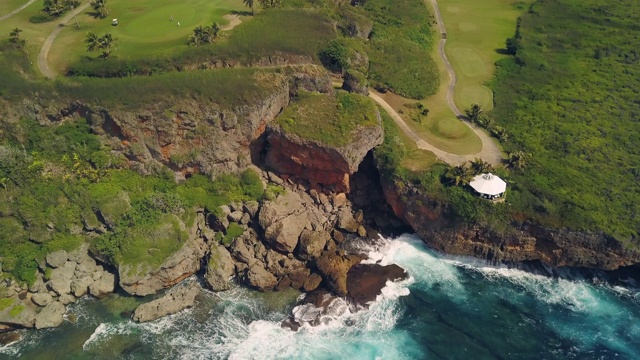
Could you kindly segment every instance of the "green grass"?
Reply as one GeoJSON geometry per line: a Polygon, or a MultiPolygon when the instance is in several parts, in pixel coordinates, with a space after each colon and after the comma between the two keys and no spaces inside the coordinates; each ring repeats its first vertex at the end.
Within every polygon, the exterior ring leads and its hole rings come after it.
{"type": "Polygon", "coordinates": [[[497,51],[505,48],[505,38],[513,35],[516,20],[528,7],[530,1],[496,0],[477,1],[473,0],[439,0],[438,2],[447,31],[446,54],[453,67],[457,77],[457,83],[454,95],[454,100],[458,107],[462,110],[475,103],[482,105],[484,109],[489,110],[493,107],[493,95],[491,90],[484,84],[493,77],[495,70],[495,62],[505,57],[497,51]]]}
{"type": "Polygon", "coordinates": [[[0,17],[5,15],[15,10],[27,2],[29,1],[27,0],[3,0],[0,4],[0,17]]]}
{"type": "Polygon", "coordinates": [[[242,2],[231,0],[188,0],[179,2],[168,0],[153,1],[149,0],[135,1],[113,0],[108,3],[109,15],[104,19],[95,19],[90,8],[78,18],[81,25],[78,30],[73,26],[66,27],[60,34],[51,49],[50,56],[52,67],[59,73],[64,73],[69,62],[86,55],[96,57],[100,53],[88,54],[84,42],[87,31],[100,35],[109,32],[117,39],[117,48],[111,55],[123,58],[133,59],[171,54],[188,48],[187,40],[196,26],[206,26],[216,22],[222,25],[229,23],[222,17],[230,12],[245,10],[242,2]],[[119,26],[112,26],[111,21],[115,17],[119,22],[119,26]],[[172,15],[175,21],[169,20],[172,15]]]}
{"type": "Polygon", "coordinates": [[[436,96],[431,97],[427,100],[419,101],[410,100],[391,93],[384,94],[380,94],[390,106],[394,108],[414,132],[434,146],[444,151],[456,154],[474,154],[482,150],[482,143],[479,137],[467,126],[461,121],[453,116],[451,111],[446,104],[446,90],[441,90],[436,96]],[[423,109],[429,109],[428,116],[420,115],[423,109]],[[422,104],[422,109],[419,109],[416,104],[422,104]]]}
{"type": "Polygon", "coordinates": [[[20,304],[15,306],[9,311],[9,316],[11,317],[15,317],[22,313],[26,307],[25,306],[25,305],[20,304]]]}
{"type": "Polygon", "coordinates": [[[218,61],[245,64],[270,56],[302,55],[316,60],[320,49],[330,40],[337,36],[328,17],[315,11],[301,10],[270,9],[250,18],[214,44],[192,48],[184,44],[179,51],[151,57],[138,58],[121,56],[116,53],[108,59],[75,62],[69,69],[69,74],[103,77],[129,76],[133,74],[146,75],[182,69],[186,66],[198,67],[202,64],[208,64],[218,61]]]}
{"type": "Polygon", "coordinates": [[[500,61],[497,76],[494,82],[496,108],[491,112],[497,124],[506,128],[511,137],[504,147],[509,151],[522,150],[531,154],[528,169],[516,176],[509,199],[513,210],[550,226],[605,232],[630,247],[639,248],[640,218],[640,149],[640,124],[638,120],[640,109],[637,95],[640,91],[640,62],[636,45],[629,36],[637,36],[640,19],[640,2],[604,2],[593,0],[558,0],[535,3],[531,11],[522,16],[521,35],[522,48],[515,57],[500,61]]]}
{"type": "Polygon", "coordinates": [[[345,146],[357,135],[357,128],[378,125],[378,121],[376,107],[373,101],[362,95],[349,93],[342,91],[337,91],[335,96],[326,94],[306,92],[300,94],[298,99],[289,106],[276,120],[284,131],[297,135],[303,138],[334,146],[345,146]]]}
{"type": "Polygon", "coordinates": [[[374,21],[374,27],[369,42],[368,52],[370,60],[369,75],[373,86],[379,89],[386,89],[406,97],[416,99],[422,99],[436,92],[439,85],[436,64],[430,55],[430,51],[434,44],[434,31],[430,25],[433,17],[423,0],[405,0],[401,1],[385,0],[369,0],[364,3],[364,13],[374,21]]]}
{"type": "Polygon", "coordinates": [[[15,303],[15,299],[13,298],[3,298],[1,299],[0,300],[0,311],[3,311],[7,309],[7,308],[15,303]]]}

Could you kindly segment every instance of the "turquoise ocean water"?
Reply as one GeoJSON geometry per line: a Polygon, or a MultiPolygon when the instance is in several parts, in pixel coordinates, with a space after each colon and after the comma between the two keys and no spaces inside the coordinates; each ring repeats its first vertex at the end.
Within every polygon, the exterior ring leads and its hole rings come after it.
{"type": "Polygon", "coordinates": [[[632,284],[613,286],[569,273],[563,278],[544,276],[521,270],[490,266],[474,260],[441,256],[429,250],[414,235],[403,235],[395,239],[383,240],[374,245],[361,245],[370,255],[370,261],[384,264],[395,263],[408,270],[411,278],[399,283],[388,283],[381,296],[367,309],[353,309],[341,301],[334,301],[319,326],[305,325],[296,333],[279,325],[293,311],[300,319],[317,314],[312,306],[293,308],[299,293],[293,292],[262,294],[238,287],[226,292],[205,294],[194,309],[147,324],[133,324],[127,317],[137,304],[134,299],[114,296],[102,300],[84,299],[70,308],[70,321],[59,328],[40,331],[25,331],[23,340],[0,349],[0,358],[17,359],[437,359],[640,359],[640,290],[632,284]]]}

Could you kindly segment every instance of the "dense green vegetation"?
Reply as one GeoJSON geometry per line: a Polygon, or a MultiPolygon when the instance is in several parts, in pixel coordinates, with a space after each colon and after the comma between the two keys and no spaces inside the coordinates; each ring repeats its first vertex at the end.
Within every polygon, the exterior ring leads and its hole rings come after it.
{"type": "Polygon", "coordinates": [[[299,9],[269,9],[258,14],[250,20],[236,27],[226,39],[221,39],[212,45],[197,47],[185,47],[184,51],[168,55],[140,58],[120,58],[114,55],[106,59],[92,59],[86,58],[69,67],[68,75],[77,76],[82,75],[96,77],[122,77],[134,75],[151,75],[171,71],[182,70],[188,65],[193,66],[217,62],[233,62],[248,63],[267,56],[301,55],[316,59],[321,48],[329,40],[335,38],[335,32],[326,16],[318,12],[299,9]]]}
{"type": "Polygon", "coordinates": [[[203,208],[215,212],[223,205],[233,201],[258,200],[264,195],[261,180],[255,172],[248,170],[240,175],[223,175],[212,181],[202,175],[195,175],[182,184],[176,184],[170,172],[162,172],[154,176],[143,176],[128,170],[118,169],[121,159],[102,146],[85,121],[67,122],[45,128],[33,121],[24,120],[17,123],[2,123],[0,134],[0,254],[2,260],[2,270],[29,284],[34,281],[37,264],[47,253],[61,249],[71,251],[90,239],[91,246],[115,264],[138,264],[156,266],[182,246],[195,220],[195,208],[203,208]],[[99,230],[92,236],[85,235],[83,228],[99,230]]]}
{"type": "Polygon", "coordinates": [[[30,75],[29,61],[25,52],[12,46],[8,42],[0,43],[0,76],[3,80],[0,84],[0,97],[12,101],[30,98],[35,94],[42,100],[70,101],[81,100],[85,102],[107,106],[116,105],[120,108],[135,108],[143,104],[151,104],[169,100],[175,97],[186,98],[196,98],[201,102],[212,102],[224,107],[238,106],[262,98],[267,94],[273,92],[281,83],[277,78],[276,69],[255,69],[245,68],[179,72],[172,72],[149,77],[138,77],[106,79],[79,77],[58,80],[54,82],[42,82],[28,79],[24,75],[30,75]]]}
{"type": "Polygon", "coordinates": [[[374,87],[381,89],[387,89],[406,97],[416,99],[423,99],[428,96],[436,93],[439,86],[439,79],[436,65],[431,56],[431,49],[434,44],[434,32],[431,28],[431,22],[433,18],[423,0],[417,0],[395,1],[391,0],[369,0],[364,3],[363,7],[367,15],[374,20],[374,25],[370,40],[370,45],[368,53],[370,57],[370,78],[374,87]]]}
{"type": "Polygon", "coordinates": [[[358,127],[374,126],[378,124],[377,110],[373,101],[362,95],[341,91],[337,91],[335,96],[326,94],[307,92],[303,92],[275,121],[287,132],[292,133],[307,139],[317,141],[329,145],[340,146],[347,145],[353,138],[358,127]]]}
{"type": "MultiPolygon", "coordinates": [[[[407,166],[406,161],[411,155],[402,139],[402,135],[392,119],[385,113],[382,117],[385,134],[384,143],[374,149],[374,155],[382,176],[389,182],[395,181],[397,187],[413,186],[432,201],[434,206],[448,209],[449,213],[457,223],[466,224],[478,224],[499,232],[508,231],[509,211],[507,204],[492,203],[476,196],[465,187],[457,186],[449,180],[449,173],[452,168],[442,163],[436,163],[427,171],[413,171],[407,166]]],[[[509,175],[505,169],[497,169],[493,171],[504,179],[509,179],[509,175]]],[[[406,202],[415,201],[415,199],[405,199],[406,202]]]]}
{"type": "Polygon", "coordinates": [[[605,2],[593,0],[536,1],[521,19],[516,56],[499,62],[499,70],[494,83],[496,109],[491,113],[497,123],[505,128],[510,136],[504,147],[509,151],[523,150],[531,154],[527,170],[515,175],[509,199],[513,209],[546,224],[577,229],[601,230],[629,244],[637,244],[640,231],[640,131],[638,94],[640,90],[640,57],[637,46],[639,39],[640,3],[632,1],[605,2]]]}

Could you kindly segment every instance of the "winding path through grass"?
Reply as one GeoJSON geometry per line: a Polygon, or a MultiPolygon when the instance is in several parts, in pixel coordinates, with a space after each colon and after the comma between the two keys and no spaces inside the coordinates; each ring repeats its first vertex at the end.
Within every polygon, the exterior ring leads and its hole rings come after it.
{"type": "Polygon", "coordinates": [[[0,16],[0,21],[2,21],[9,18],[18,13],[36,1],[37,0],[30,0],[18,8],[7,14],[2,16],[0,16]]]}
{"type": "Polygon", "coordinates": [[[90,3],[86,3],[81,6],[75,9],[71,12],[61,19],[59,23],[50,35],[48,36],[43,45],[37,59],[38,67],[41,73],[46,77],[52,79],[55,77],[55,73],[49,68],[47,59],[49,51],[55,39],[67,23],[75,16],[76,16],[87,8],[89,7],[90,3]]]}

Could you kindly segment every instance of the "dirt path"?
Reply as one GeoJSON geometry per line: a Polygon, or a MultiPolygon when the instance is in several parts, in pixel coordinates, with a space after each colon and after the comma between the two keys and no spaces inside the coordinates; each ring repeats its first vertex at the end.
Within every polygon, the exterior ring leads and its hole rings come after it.
{"type": "Polygon", "coordinates": [[[483,148],[478,154],[464,155],[459,155],[446,152],[430,144],[413,131],[390,105],[376,93],[370,91],[369,96],[375,101],[392,117],[395,122],[416,144],[419,149],[431,151],[441,160],[451,165],[460,165],[467,161],[471,161],[479,157],[493,165],[498,165],[501,161],[501,155],[498,149],[497,158],[494,154],[485,151],[485,141],[493,141],[484,133],[482,133],[483,137],[478,133],[483,143],[483,148]]]}
{"type": "Polygon", "coordinates": [[[61,19],[59,23],[53,31],[48,37],[45,41],[42,47],[37,59],[38,67],[41,73],[46,77],[52,79],[55,77],[55,73],[49,68],[47,59],[49,51],[53,42],[57,36],[64,27],[72,18],[80,13],[89,7],[90,3],[87,3],[75,9],[71,12],[61,19]]]}
{"type": "Polygon", "coordinates": [[[229,24],[226,25],[221,27],[222,32],[223,31],[229,31],[231,30],[238,25],[242,23],[242,21],[239,16],[239,15],[232,14],[228,14],[223,16],[223,18],[229,21],[229,24]]]}
{"type": "Polygon", "coordinates": [[[7,14],[2,16],[0,16],[0,21],[1,21],[5,20],[13,16],[21,11],[36,1],[37,0],[31,0],[29,1],[18,8],[7,14]]]}
{"type": "MultiPolygon", "coordinates": [[[[436,0],[430,0],[433,7],[441,37],[438,49],[440,55],[446,67],[449,74],[450,80],[447,90],[447,102],[449,107],[456,116],[461,119],[464,116],[457,106],[454,101],[454,92],[457,81],[456,75],[450,62],[447,57],[445,52],[446,36],[446,28],[438,5],[436,0]]],[[[471,157],[471,161],[477,157],[494,165],[500,164],[502,160],[502,152],[494,140],[483,130],[473,125],[466,121],[462,121],[481,139],[483,145],[482,149],[479,153],[465,156],[463,157],[471,157]]],[[[448,154],[457,157],[461,155],[448,154]]],[[[446,161],[452,164],[452,162],[446,161]]]]}

